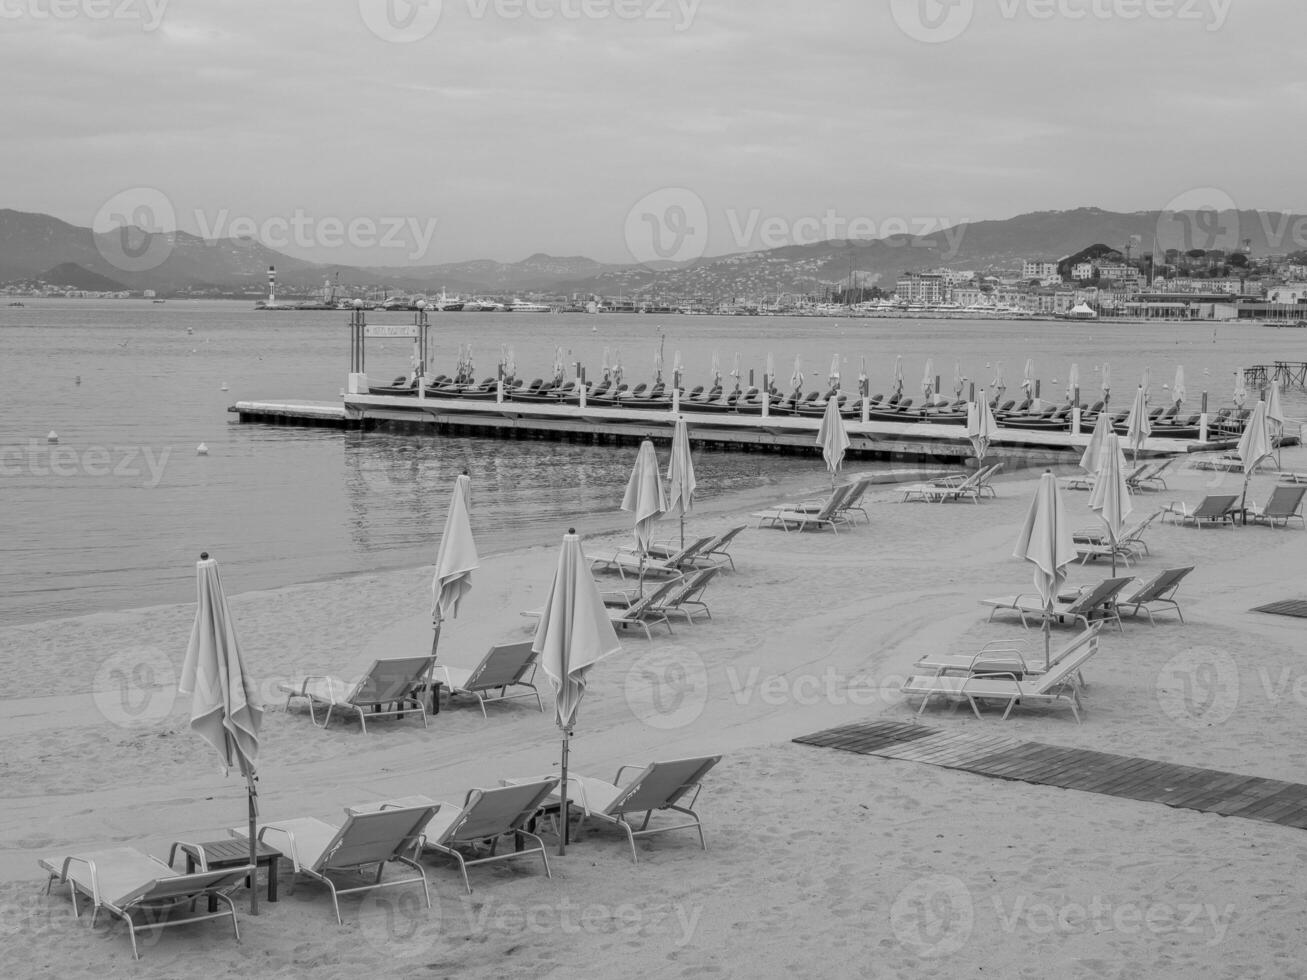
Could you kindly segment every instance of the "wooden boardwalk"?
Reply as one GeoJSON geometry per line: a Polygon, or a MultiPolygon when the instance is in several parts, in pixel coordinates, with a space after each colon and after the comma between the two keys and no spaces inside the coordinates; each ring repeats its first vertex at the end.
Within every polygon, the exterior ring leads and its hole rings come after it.
{"type": "Polygon", "coordinates": [[[939,766],[1004,779],[1077,790],[1307,829],[1307,785],[1094,751],[1049,745],[1004,735],[964,731],[944,731],[908,722],[879,721],[842,726],[793,739],[798,743],[939,766]]]}

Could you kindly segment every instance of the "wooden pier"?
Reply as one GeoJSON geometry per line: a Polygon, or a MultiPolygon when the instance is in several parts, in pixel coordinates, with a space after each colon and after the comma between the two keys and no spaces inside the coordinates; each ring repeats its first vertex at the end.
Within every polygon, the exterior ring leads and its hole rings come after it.
{"type": "Polygon", "coordinates": [[[1294,388],[1307,390],[1307,362],[1277,361],[1269,365],[1254,365],[1245,369],[1245,383],[1258,387],[1267,387],[1273,380],[1285,388],[1294,388]]]}
{"type": "MultiPolygon", "coordinates": [[[[677,418],[686,419],[693,444],[701,448],[805,454],[820,454],[816,439],[821,417],[695,412],[682,404],[679,411],[471,399],[346,394],[340,403],[289,401],[282,402],[242,401],[228,408],[240,422],[406,432],[432,432],[442,435],[513,439],[535,439],[602,444],[634,444],[646,438],[670,438],[677,418]]],[[[963,426],[919,421],[901,422],[846,420],[850,458],[924,460],[963,466],[975,453],[963,426]]],[[[1063,463],[1077,459],[1089,442],[1090,429],[1079,432],[1005,429],[990,444],[987,456],[1028,465],[1063,463]]],[[[1232,448],[1235,442],[1149,438],[1142,456],[1159,456],[1232,448]]]]}

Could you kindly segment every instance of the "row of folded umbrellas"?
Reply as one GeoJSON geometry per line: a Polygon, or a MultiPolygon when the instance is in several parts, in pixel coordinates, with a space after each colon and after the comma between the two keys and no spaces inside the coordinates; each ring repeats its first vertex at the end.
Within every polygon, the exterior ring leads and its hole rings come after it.
{"type": "MultiPolygon", "coordinates": [[[[624,374],[620,351],[612,355],[605,347],[601,365],[601,375],[604,382],[620,383],[624,374]]],[[[724,376],[719,355],[713,352],[710,370],[713,386],[720,386],[725,376],[733,377],[738,385],[742,375],[740,354],[735,354],[732,369],[724,376]]],[[[466,381],[473,380],[475,366],[472,345],[460,345],[455,378],[466,381]]],[[[921,383],[923,394],[928,398],[938,397],[942,386],[931,359],[927,359],[921,383]]],[[[1187,398],[1184,368],[1177,365],[1173,383],[1162,387],[1168,390],[1168,401],[1178,405],[1187,398]]],[[[501,377],[516,377],[517,367],[511,347],[502,344],[498,367],[501,377]]],[[[1244,369],[1237,368],[1232,396],[1236,406],[1242,408],[1249,398],[1244,369]]],[[[1033,359],[1027,359],[1019,385],[1032,397],[1039,384],[1033,359]]],[[[1081,387],[1078,364],[1071,363],[1066,384],[1066,402],[1074,402],[1081,387]]],[[[826,378],[832,390],[839,390],[843,359],[837,353],[833,358],[826,378]]],[[[1101,390],[1107,395],[1112,389],[1111,365],[1105,362],[1094,367],[1101,390]]],[[[773,355],[768,353],[765,360],[763,387],[774,390],[778,378],[773,355]]],[[[802,391],[805,379],[800,356],[796,355],[789,381],[793,391],[802,391]]],[[[1001,392],[1008,390],[1003,365],[994,361],[990,390],[1001,392]]],[[[553,368],[555,383],[562,384],[567,373],[564,350],[557,346],[553,368]]],[[[955,361],[952,387],[955,397],[960,399],[969,379],[963,374],[960,363],[955,361]]],[[[903,357],[896,356],[893,368],[893,390],[901,395],[904,385],[903,357]]],[[[1139,383],[1148,402],[1152,399],[1151,369],[1143,368],[1139,383]]],[[[664,368],[662,347],[655,351],[653,364],[656,381],[661,381],[664,368]]],[[[675,351],[672,371],[678,382],[685,372],[680,351],[675,351]]],[[[865,358],[861,357],[858,378],[859,386],[869,381],[865,358]]],[[[414,372],[420,372],[423,367],[415,353],[413,361],[414,372]]]]}

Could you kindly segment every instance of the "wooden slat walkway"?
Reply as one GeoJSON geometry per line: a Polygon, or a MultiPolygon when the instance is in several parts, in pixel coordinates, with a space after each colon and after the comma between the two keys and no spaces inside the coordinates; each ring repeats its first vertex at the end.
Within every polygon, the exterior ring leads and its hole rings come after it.
{"type": "Polygon", "coordinates": [[[927,764],[998,778],[1071,789],[1307,829],[1307,785],[1088,750],[1049,745],[995,733],[939,730],[908,722],[880,721],[846,725],[793,739],[798,743],[927,764]]]}

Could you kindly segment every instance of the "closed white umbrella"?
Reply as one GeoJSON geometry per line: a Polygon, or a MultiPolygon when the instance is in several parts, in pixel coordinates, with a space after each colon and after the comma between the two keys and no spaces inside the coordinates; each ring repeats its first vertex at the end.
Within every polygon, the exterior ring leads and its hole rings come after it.
{"type": "MultiPolygon", "coordinates": [[[[256,867],[257,839],[255,826],[257,815],[256,763],[259,751],[259,733],[263,712],[256,685],[244,665],[235,628],[220,577],[217,562],[203,552],[197,565],[197,610],[181,674],[179,693],[192,695],[189,726],[217,750],[225,772],[236,766],[247,781],[249,864],[256,867]]],[[[251,913],[258,914],[257,889],[251,887],[251,913]]]]}
{"type": "Polygon", "coordinates": [[[642,442],[624,494],[621,509],[635,515],[633,532],[641,566],[641,590],[643,575],[643,563],[647,557],[654,523],[669,508],[662,484],[653,443],[647,439],[642,442]]]}
{"type": "Polygon", "coordinates": [[[1142,372],[1141,377],[1140,388],[1143,390],[1145,403],[1150,400],[1151,372],[1149,368],[1145,367],[1142,372]]]}
{"type": "Polygon", "coordinates": [[[795,358],[793,372],[790,381],[793,391],[796,396],[801,393],[804,377],[801,368],[801,358],[797,354],[795,358]]]}
{"type": "Polygon", "coordinates": [[[1233,395],[1233,400],[1238,408],[1242,408],[1246,402],[1248,393],[1246,387],[1244,370],[1240,367],[1235,371],[1236,379],[1233,395]]]}
{"type": "Polygon", "coordinates": [[[833,391],[838,390],[841,376],[840,371],[840,357],[837,353],[833,357],[828,375],[828,381],[833,391]]]}
{"type": "Polygon", "coordinates": [[[1143,448],[1152,430],[1151,422],[1149,418],[1144,387],[1140,386],[1137,391],[1127,422],[1126,440],[1132,451],[1134,459],[1137,463],[1139,453],[1143,448]]]}
{"type": "MultiPolygon", "coordinates": [[[[1099,412],[1089,443],[1080,460],[1079,466],[1087,472],[1096,474],[1102,466],[1104,457],[1108,451],[1108,436],[1114,436],[1107,411],[1099,412]]],[[[1114,444],[1114,450],[1120,459],[1120,467],[1125,468],[1125,458],[1118,439],[1114,444]]]]}
{"type": "Polygon", "coordinates": [[[1182,366],[1177,366],[1174,382],[1172,387],[1171,396],[1174,403],[1177,407],[1185,400],[1187,392],[1185,387],[1184,370],[1182,366]]]}
{"type": "Polygon", "coordinates": [[[837,398],[832,397],[827,400],[826,409],[817,435],[816,444],[822,447],[823,458],[830,473],[833,486],[850,442],[839,408],[837,398]]]}
{"type": "Polygon", "coordinates": [[[431,656],[436,656],[443,620],[450,617],[456,617],[460,601],[472,588],[472,572],[480,566],[470,523],[470,477],[464,473],[456,479],[447,514],[447,518],[438,549],[432,586],[433,598],[432,616],[434,633],[431,656]]]}
{"type": "Polygon", "coordinates": [[[764,388],[768,394],[775,390],[775,371],[773,354],[768,352],[765,359],[765,365],[764,388]]]}
{"type": "Polygon", "coordinates": [[[1076,394],[1079,387],[1079,377],[1078,364],[1072,362],[1068,375],[1066,404],[1075,404],[1076,400],[1076,394]]]}
{"type": "Polygon", "coordinates": [[[737,393],[740,389],[740,379],[741,375],[740,356],[738,352],[734,354],[732,371],[730,373],[734,380],[734,388],[737,393]]]}
{"type": "Polygon", "coordinates": [[[1121,457],[1117,436],[1111,433],[1107,438],[1101,464],[1089,500],[1089,507],[1097,513],[1105,525],[1112,548],[1112,575],[1116,573],[1116,546],[1124,529],[1126,519],[1132,511],[1132,503],[1125,473],[1120,463],[1121,457]]]}
{"type": "Polygon", "coordinates": [[[1272,442],[1266,402],[1258,400],[1246,424],[1238,446],[1238,452],[1245,476],[1240,507],[1245,505],[1248,486],[1252,476],[1261,460],[1272,454],[1272,442]]]}
{"type": "Polygon", "coordinates": [[[513,348],[510,344],[507,348],[505,371],[506,378],[516,378],[516,366],[513,348]]]}
{"type": "Polygon", "coordinates": [[[994,367],[994,376],[992,382],[992,387],[996,392],[995,402],[1001,399],[1006,390],[1005,381],[1001,361],[996,361],[994,367]]]}
{"type": "Polygon", "coordinates": [[[979,401],[968,404],[967,433],[977,456],[978,465],[982,465],[989,445],[997,433],[997,425],[983,390],[979,401]]]}
{"type": "Polygon", "coordinates": [[[722,377],[718,352],[714,350],[711,360],[711,365],[712,383],[714,387],[720,386],[722,377]]]}
{"type": "Polygon", "coordinates": [[[612,372],[609,347],[605,346],[603,353],[601,367],[602,371],[603,381],[608,384],[612,379],[612,372]]]}
{"type": "Polygon", "coordinates": [[[955,399],[961,399],[965,386],[965,379],[961,372],[960,363],[955,361],[954,382],[954,389],[955,399]]]}
{"type": "Polygon", "coordinates": [[[683,365],[680,350],[674,351],[673,370],[674,385],[678,387],[680,386],[683,373],[683,365]]]}
{"type": "Polygon", "coordinates": [[[926,359],[922,382],[922,388],[923,396],[928,404],[933,397],[934,391],[933,363],[931,359],[926,359]]]}
{"type": "Polygon", "coordinates": [[[1102,366],[1102,376],[1101,385],[1105,407],[1110,400],[1111,384],[1111,375],[1109,363],[1104,362],[1102,366]]]}
{"type": "Polygon", "coordinates": [[[866,360],[864,355],[860,359],[860,366],[858,379],[859,383],[859,391],[864,394],[869,394],[869,390],[867,386],[869,379],[866,369],[866,360]]]}
{"type": "Polygon", "coordinates": [[[585,693],[590,669],[600,660],[621,650],[609,615],[582,551],[579,538],[572,528],[563,540],[554,578],[531,646],[539,656],[539,664],[555,693],[556,721],[563,734],[561,764],[562,830],[560,840],[560,854],[564,853],[568,837],[567,804],[567,781],[569,746],[579,707],[585,693]]]}
{"type": "Polygon", "coordinates": [[[1280,386],[1278,381],[1272,381],[1269,387],[1266,400],[1266,412],[1272,446],[1276,450],[1277,467],[1280,461],[1279,449],[1287,420],[1281,405],[1280,386]]]}
{"type": "Polygon", "coordinates": [[[1033,358],[1026,360],[1021,387],[1025,390],[1026,398],[1030,399],[1034,397],[1035,376],[1034,376],[1035,368],[1033,358]]]}
{"type": "Polygon", "coordinates": [[[613,374],[613,382],[620,385],[623,374],[623,368],[621,364],[620,349],[614,349],[613,374]]]}
{"type": "Polygon", "coordinates": [[[660,383],[662,380],[662,372],[664,364],[663,350],[661,345],[655,349],[653,361],[655,373],[655,383],[660,383]]]}
{"type": "Polygon", "coordinates": [[[1066,579],[1065,569],[1077,556],[1071,529],[1056,481],[1051,472],[1047,470],[1043,475],[1018,537],[1012,556],[1031,562],[1035,567],[1033,580],[1043,603],[1046,666],[1049,658],[1051,618],[1057,595],[1066,579]]]}
{"type": "Polygon", "coordinates": [[[565,373],[563,349],[560,346],[556,348],[556,354],[554,364],[554,379],[555,385],[561,385],[565,378],[565,373]]]}
{"type": "Polygon", "coordinates": [[[894,394],[901,397],[903,390],[903,379],[902,358],[900,354],[895,359],[893,374],[894,386],[894,394]]]}
{"type": "Polygon", "coordinates": [[[678,517],[680,521],[680,544],[684,548],[684,537],[685,515],[692,509],[694,496],[697,485],[694,470],[687,424],[684,419],[678,419],[675,426],[670,459],[667,475],[670,489],[669,502],[665,517],[678,517]]]}

